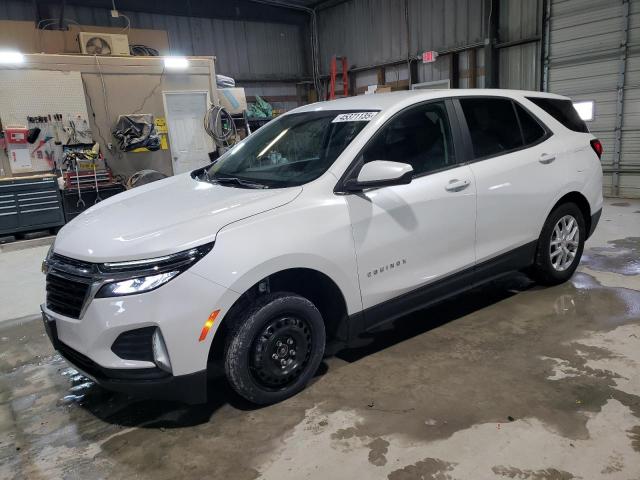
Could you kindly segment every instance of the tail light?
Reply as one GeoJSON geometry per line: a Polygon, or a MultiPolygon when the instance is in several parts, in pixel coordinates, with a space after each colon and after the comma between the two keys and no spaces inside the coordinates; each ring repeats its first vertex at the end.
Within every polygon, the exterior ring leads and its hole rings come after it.
{"type": "Polygon", "coordinates": [[[601,142],[597,139],[594,139],[590,141],[591,146],[597,155],[599,159],[602,157],[603,151],[603,147],[601,142]]]}

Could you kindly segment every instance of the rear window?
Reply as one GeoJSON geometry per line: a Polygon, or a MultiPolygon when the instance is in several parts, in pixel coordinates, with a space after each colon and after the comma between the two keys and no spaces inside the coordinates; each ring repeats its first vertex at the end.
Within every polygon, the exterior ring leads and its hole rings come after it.
{"type": "Polygon", "coordinates": [[[528,97],[526,98],[544,110],[567,128],[577,132],[590,133],[584,121],[580,118],[571,101],[569,100],[534,97],[528,97]]]}
{"type": "Polygon", "coordinates": [[[473,147],[474,156],[478,158],[496,155],[511,151],[523,146],[523,140],[514,108],[510,100],[494,98],[460,98],[459,101],[466,119],[473,147]]]}
{"type": "Polygon", "coordinates": [[[520,105],[516,102],[514,102],[520,124],[525,145],[531,145],[540,141],[545,137],[547,133],[543,127],[538,122],[535,118],[520,105]]]}

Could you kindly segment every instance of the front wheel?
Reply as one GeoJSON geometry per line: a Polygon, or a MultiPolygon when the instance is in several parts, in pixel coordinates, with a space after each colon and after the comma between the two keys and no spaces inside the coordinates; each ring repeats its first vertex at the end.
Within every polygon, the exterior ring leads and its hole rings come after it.
{"type": "Polygon", "coordinates": [[[227,377],[233,389],[244,398],[256,404],[269,404],[278,402],[292,396],[302,390],[310,380],[318,368],[323,357],[325,345],[325,330],[322,316],[314,304],[305,298],[292,293],[275,293],[260,297],[243,312],[236,320],[236,325],[230,334],[225,352],[225,369],[227,377]]]}
{"type": "Polygon", "coordinates": [[[586,235],[585,221],[581,210],[573,203],[567,203],[559,206],[551,212],[544,225],[538,241],[536,256],[532,271],[533,277],[540,283],[546,285],[555,285],[567,281],[574,273],[578,265],[583,252],[586,235]]]}

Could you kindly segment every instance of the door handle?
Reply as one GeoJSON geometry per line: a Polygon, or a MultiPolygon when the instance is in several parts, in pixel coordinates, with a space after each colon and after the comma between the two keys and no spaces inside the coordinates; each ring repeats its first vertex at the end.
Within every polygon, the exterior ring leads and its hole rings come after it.
{"type": "Polygon", "coordinates": [[[471,182],[468,180],[463,180],[453,179],[449,181],[449,183],[445,186],[445,190],[449,191],[450,192],[457,192],[463,190],[469,186],[471,182]]]}
{"type": "Polygon", "coordinates": [[[545,154],[543,153],[539,158],[539,162],[542,164],[549,164],[553,162],[556,158],[556,156],[551,154],[545,154]]]}

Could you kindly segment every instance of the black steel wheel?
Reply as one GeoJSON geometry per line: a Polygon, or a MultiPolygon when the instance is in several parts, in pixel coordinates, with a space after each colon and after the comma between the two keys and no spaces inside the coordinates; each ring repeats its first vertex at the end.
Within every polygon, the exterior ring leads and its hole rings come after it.
{"type": "Polygon", "coordinates": [[[236,392],[253,403],[262,404],[275,403],[291,396],[303,389],[316,371],[323,357],[325,344],[325,336],[324,323],[320,313],[312,302],[301,296],[291,293],[282,292],[266,295],[259,298],[243,312],[235,321],[235,326],[229,337],[225,353],[225,369],[229,382],[236,392]]]}
{"type": "Polygon", "coordinates": [[[294,382],[304,370],[311,356],[312,344],[312,331],[306,319],[290,316],[284,316],[270,320],[254,342],[250,354],[250,370],[257,382],[266,388],[278,390],[294,382]]]}

